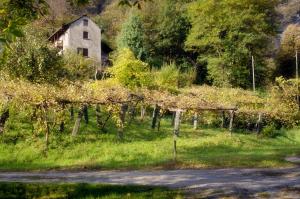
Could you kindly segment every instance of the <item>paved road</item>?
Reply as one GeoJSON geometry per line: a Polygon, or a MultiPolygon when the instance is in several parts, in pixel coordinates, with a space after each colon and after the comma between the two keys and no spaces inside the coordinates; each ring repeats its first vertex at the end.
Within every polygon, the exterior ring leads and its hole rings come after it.
{"type": "Polygon", "coordinates": [[[300,185],[300,168],[291,168],[287,169],[229,169],[207,170],[177,170],[143,171],[94,171],[82,172],[60,171],[38,172],[0,172],[0,181],[11,182],[69,182],[92,183],[124,184],[141,185],[153,185],[166,186],[171,188],[196,189],[207,189],[246,190],[250,192],[258,192],[268,190],[268,191],[286,187],[294,187],[300,185]]]}

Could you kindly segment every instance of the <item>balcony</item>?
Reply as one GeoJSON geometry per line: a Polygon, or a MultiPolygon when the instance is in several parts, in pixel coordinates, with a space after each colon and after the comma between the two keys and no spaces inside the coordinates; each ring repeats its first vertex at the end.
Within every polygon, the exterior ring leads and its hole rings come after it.
{"type": "Polygon", "coordinates": [[[58,49],[63,49],[63,41],[61,40],[57,40],[55,43],[55,47],[60,48],[58,49]]]}

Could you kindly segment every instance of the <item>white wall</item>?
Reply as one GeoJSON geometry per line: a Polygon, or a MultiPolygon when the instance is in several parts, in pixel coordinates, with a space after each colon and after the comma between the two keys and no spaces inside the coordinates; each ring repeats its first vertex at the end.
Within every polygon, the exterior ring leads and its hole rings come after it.
{"type": "Polygon", "coordinates": [[[101,29],[91,20],[87,17],[83,17],[72,24],[71,25],[64,35],[60,36],[60,40],[63,40],[63,46],[64,50],[69,49],[67,50],[72,50],[77,53],[77,48],[86,48],[88,49],[89,57],[93,59],[101,64],[101,29]],[[89,33],[89,39],[83,39],[83,32],[86,31],[89,33]],[[83,22],[84,18],[88,20],[88,26],[84,26],[83,22]]]}

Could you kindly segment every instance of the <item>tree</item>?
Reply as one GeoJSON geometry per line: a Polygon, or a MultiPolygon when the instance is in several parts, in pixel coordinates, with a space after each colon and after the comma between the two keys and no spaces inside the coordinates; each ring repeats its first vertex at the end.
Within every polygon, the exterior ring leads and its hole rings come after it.
{"type": "Polygon", "coordinates": [[[125,48],[129,48],[135,55],[138,59],[142,59],[143,60],[146,58],[147,54],[144,43],[144,33],[143,24],[141,19],[139,15],[135,12],[133,12],[129,17],[125,23],[124,23],[121,31],[119,35],[117,41],[119,50],[120,49],[125,48]]]}
{"type": "Polygon", "coordinates": [[[199,0],[190,4],[188,12],[192,25],[191,30],[186,42],[186,48],[190,51],[198,54],[198,61],[207,63],[208,73],[214,85],[224,81],[229,83],[234,86],[249,87],[251,84],[251,55],[255,57],[256,63],[257,79],[261,82],[264,80],[263,75],[265,68],[264,59],[269,47],[270,41],[276,32],[275,13],[276,0],[222,0],[218,1],[212,0],[199,0]]]}
{"type": "Polygon", "coordinates": [[[17,37],[16,41],[10,44],[9,48],[6,48],[4,54],[4,64],[0,68],[2,70],[8,73],[12,77],[16,78],[20,78],[36,83],[56,83],[59,77],[62,75],[61,58],[58,54],[58,50],[56,48],[49,46],[48,42],[42,37],[38,35],[37,31],[35,35],[33,30],[29,31],[32,27],[30,26],[24,31],[25,33],[24,37],[18,38],[17,37]]]}
{"type": "Polygon", "coordinates": [[[278,56],[278,60],[279,64],[278,71],[279,75],[282,75],[286,77],[294,77],[295,71],[295,58],[296,50],[298,50],[299,56],[300,58],[300,25],[292,24],[287,27],[282,36],[281,44],[280,49],[278,56]]]}
{"type": "Polygon", "coordinates": [[[17,37],[23,36],[21,29],[21,27],[29,21],[33,20],[37,18],[41,15],[47,14],[48,5],[45,0],[4,0],[0,2],[0,42],[5,43],[11,42],[17,37]]]}
{"type": "Polygon", "coordinates": [[[149,66],[145,63],[135,58],[134,54],[129,50],[131,49],[123,49],[119,51],[112,68],[109,69],[109,70],[113,77],[115,79],[121,84],[127,87],[132,89],[136,88],[147,87],[151,85],[151,81],[152,79],[151,75],[149,71],[149,66]]]}
{"type": "Polygon", "coordinates": [[[165,61],[173,60],[183,55],[184,53],[184,43],[186,39],[190,26],[189,22],[187,18],[183,13],[185,12],[176,8],[177,4],[170,0],[166,0],[161,6],[159,14],[157,17],[159,22],[156,28],[157,33],[157,37],[155,42],[156,50],[157,54],[163,56],[165,61]]]}

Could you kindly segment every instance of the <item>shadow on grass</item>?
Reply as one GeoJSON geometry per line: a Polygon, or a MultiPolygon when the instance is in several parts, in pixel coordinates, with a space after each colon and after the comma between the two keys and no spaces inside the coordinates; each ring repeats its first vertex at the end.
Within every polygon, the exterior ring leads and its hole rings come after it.
{"type": "Polygon", "coordinates": [[[110,185],[88,184],[47,184],[39,183],[41,184],[32,183],[28,184],[22,183],[0,183],[0,198],[16,198],[20,199],[25,198],[31,199],[32,198],[49,198],[54,199],[75,198],[73,199],[82,198],[143,198],[163,198],[175,198],[180,197],[180,193],[177,191],[172,191],[165,188],[159,187],[137,186],[128,186],[110,185]]]}
{"type": "Polygon", "coordinates": [[[190,147],[186,146],[178,149],[180,158],[184,162],[199,163],[205,167],[221,168],[228,167],[277,167],[290,164],[283,159],[287,156],[295,153],[300,154],[300,149],[296,146],[291,146],[287,147],[282,145],[278,145],[270,148],[261,146],[258,145],[257,149],[253,148],[249,149],[243,144],[236,146],[232,146],[224,144],[218,144],[218,145],[190,147]]]}

